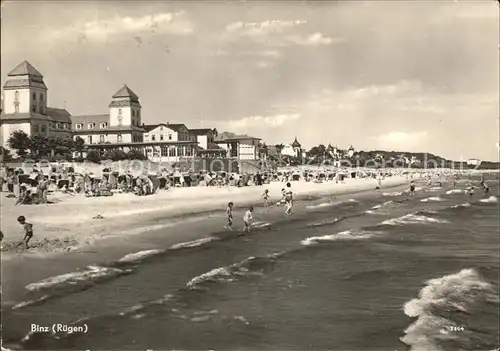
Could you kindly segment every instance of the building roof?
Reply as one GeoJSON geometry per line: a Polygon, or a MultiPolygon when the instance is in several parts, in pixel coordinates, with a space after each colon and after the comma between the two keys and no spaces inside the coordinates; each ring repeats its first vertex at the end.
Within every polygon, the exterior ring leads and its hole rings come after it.
{"type": "Polygon", "coordinates": [[[181,129],[183,128],[188,129],[186,125],[184,124],[173,124],[167,123],[166,126],[171,129],[177,132],[181,129]]]}
{"type": "Polygon", "coordinates": [[[226,132],[224,132],[220,134],[215,138],[215,142],[218,143],[230,141],[247,140],[251,139],[256,140],[262,140],[259,138],[253,137],[245,134],[241,135],[238,135],[234,133],[226,132]]]}
{"type": "Polygon", "coordinates": [[[30,76],[28,78],[24,78],[22,79],[16,78],[8,79],[5,83],[3,87],[5,88],[3,89],[10,89],[10,90],[22,88],[30,88],[30,87],[43,89],[47,89],[46,85],[44,83],[42,77],[30,76]]]}
{"type": "Polygon", "coordinates": [[[187,127],[183,124],[177,124],[163,123],[159,123],[161,124],[157,124],[143,125],[142,128],[147,132],[149,132],[161,126],[163,126],[177,132],[183,127],[187,129],[187,127]]]}
{"type": "Polygon", "coordinates": [[[111,97],[116,98],[130,98],[130,100],[134,101],[138,101],[139,98],[126,84],[111,97]]]}
{"type": "Polygon", "coordinates": [[[189,129],[189,132],[196,135],[206,135],[210,133],[213,133],[214,130],[210,128],[203,128],[201,129],[189,129]]]}
{"type": "Polygon", "coordinates": [[[110,118],[109,114],[100,114],[98,115],[89,115],[71,116],[71,120],[73,124],[73,125],[80,124],[84,124],[85,128],[87,123],[99,123],[104,122],[109,123],[110,118]]]}
{"type": "Polygon", "coordinates": [[[26,75],[36,77],[43,78],[43,75],[37,70],[27,61],[24,61],[21,63],[8,74],[8,76],[12,77],[13,76],[19,76],[26,75]]]}
{"type": "Polygon", "coordinates": [[[47,121],[50,120],[49,116],[31,112],[32,113],[18,113],[8,114],[2,113],[0,117],[1,120],[25,120],[30,119],[43,120],[47,121]]]}
{"type": "Polygon", "coordinates": [[[46,111],[51,120],[58,122],[69,123],[71,124],[72,122],[70,113],[67,110],[58,108],[47,107],[46,111]]]}
{"type": "Polygon", "coordinates": [[[301,146],[301,145],[298,141],[296,136],[295,139],[293,143],[291,144],[293,148],[294,147],[295,148],[296,147],[300,148],[301,146]]]}

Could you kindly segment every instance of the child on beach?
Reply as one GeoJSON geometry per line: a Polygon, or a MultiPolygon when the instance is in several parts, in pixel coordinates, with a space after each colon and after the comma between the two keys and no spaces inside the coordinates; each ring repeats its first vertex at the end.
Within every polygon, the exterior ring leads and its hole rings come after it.
{"type": "Polygon", "coordinates": [[[229,202],[226,211],[227,219],[227,223],[225,227],[223,228],[230,230],[232,230],[233,212],[234,203],[233,202],[229,202]]]}
{"type": "Polygon", "coordinates": [[[268,200],[270,196],[269,195],[269,190],[267,189],[265,189],[264,194],[263,192],[262,198],[264,201],[264,206],[267,207],[268,207],[268,200]]]}
{"type": "Polygon", "coordinates": [[[410,195],[413,196],[414,196],[415,192],[415,184],[413,180],[410,183],[410,195]]]}
{"type": "Polygon", "coordinates": [[[471,187],[468,189],[468,193],[471,198],[474,194],[474,187],[471,187]]]}
{"type": "Polygon", "coordinates": [[[293,192],[291,188],[291,184],[289,183],[286,184],[285,199],[286,207],[285,214],[287,215],[291,215],[291,211],[293,206],[293,192]]]}
{"type": "Polygon", "coordinates": [[[23,216],[19,216],[17,220],[19,224],[23,227],[25,234],[23,240],[17,245],[20,246],[25,243],[26,248],[28,248],[28,244],[31,239],[33,236],[33,225],[30,223],[26,222],[26,218],[23,216]]]}
{"type": "Polygon", "coordinates": [[[280,206],[281,204],[285,203],[286,193],[286,191],[284,187],[281,191],[282,195],[282,198],[277,202],[276,206],[280,206]]]}
{"type": "Polygon", "coordinates": [[[243,232],[250,232],[253,220],[253,218],[252,213],[254,209],[253,206],[250,206],[248,210],[245,213],[243,218],[244,224],[243,232]]]}

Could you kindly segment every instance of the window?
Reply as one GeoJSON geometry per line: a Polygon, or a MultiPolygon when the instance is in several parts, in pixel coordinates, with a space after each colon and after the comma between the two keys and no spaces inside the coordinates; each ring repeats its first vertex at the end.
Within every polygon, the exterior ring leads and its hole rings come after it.
{"type": "Polygon", "coordinates": [[[19,113],[19,101],[15,101],[14,104],[15,109],[15,113],[19,113]]]}
{"type": "Polygon", "coordinates": [[[43,93],[40,93],[39,99],[42,103],[44,101],[44,97],[43,93]]]}
{"type": "Polygon", "coordinates": [[[77,124],[76,123],[75,128],[78,130],[82,129],[83,125],[81,124],[77,124]]]}
{"type": "Polygon", "coordinates": [[[56,123],[56,128],[59,129],[61,128],[61,124],[60,123],[56,123]]]}
{"type": "Polygon", "coordinates": [[[155,141],[156,139],[155,135],[152,135],[152,139],[150,140],[155,141]]]}
{"type": "Polygon", "coordinates": [[[33,101],[36,101],[36,95],[35,91],[32,95],[33,97],[33,101]]]}
{"type": "Polygon", "coordinates": [[[100,135],[100,142],[102,143],[106,142],[105,141],[104,135],[100,135]]]}
{"type": "Polygon", "coordinates": [[[172,140],[172,134],[169,133],[168,135],[168,139],[171,140],[172,140]]]}
{"type": "Polygon", "coordinates": [[[160,136],[160,140],[163,141],[164,139],[164,137],[162,133],[160,136]]]}
{"type": "Polygon", "coordinates": [[[137,111],[133,110],[132,111],[132,117],[135,117],[136,115],[135,111],[136,112],[137,111]]]}
{"type": "Polygon", "coordinates": [[[92,144],[92,136],[88,136],[88,143],[91,144],[92,144]]]}
{"type": "Polygon", "coordinates": [[[46,126],[44,125],[41,126],[41,131],[42,133],[46,133],[46,126]]]}
{"type": "Polygon", "coordinates": [[[19,91],[15,91],[15,101],[18,101],[19,99],[19,91]]]}
{"type": "Polygon", "coordinates": [[[120,109],[122,108],[118,109],[118,125],[121,126],[122,124],[122,118],[123,120],[122,113],[122,109],[120,109]]]}
{"type": "Polygon", "coordinates": [[[102,129],[107,128],[107,124],[108,125],[106,122],[102,122],[101,124],[100,122],[100,128],[102,129]]]}
{"type": "Polygon", "coordinates": [[[88,125],[88,129],[95,129],[95,123],[89,123],[88,125]]]}
{"type": "Polygon", "coordinates": [[[36,112],[36,106],[37,108],[36,104],[33,104],[32,107],[32,112],[36,112]]]}
{"type": "Polygon", "coordinates": [[[39,132],[39,125],[34,125],[33,128],[34,132],[37,133],[39,132]]]}
{"type": "Polygon", "coordinates": [[[123,135],[119,134],[117,136],[117,142],[121,142],[122,140],[122,136],[123,135]]]}
{"type": "Polygon", "coordinates": [[[69,124],[65,123],[63,125],[64,130],[65,129],[69,129],[69,124]]]}

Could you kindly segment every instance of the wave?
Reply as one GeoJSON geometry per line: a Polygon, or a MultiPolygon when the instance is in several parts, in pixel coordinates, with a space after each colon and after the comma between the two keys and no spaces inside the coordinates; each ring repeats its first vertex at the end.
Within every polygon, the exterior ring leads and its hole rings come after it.
{"type": "Polygon", "coordinates": [[[460,204],[454,205],[450,207],[451,209],[468,208],[472,206],[470,203],[463,203],[465,204],[460,204]]]}
{"type": "Polygon", "coordinates": [[[120,262],[128,262],[126,263],[136,262],[146,258],[160,254],[164,252],[164,250],[154,249],[150,249],[152,250],[145,250],[134,253],[128,254],[117,261],[120,262]]]}
{"type": "MultiPolygon", "coordinates": [[[[419,293],[419,297],[406,303],[403,308],[405,314],[409,317],[417,319],[404,331],[405,335],[399,339],[409,346],[411,351],[436,350],[442,350],[443,343],[459,342],[458,337],[464,338],[466,334],[462,332],[465,328],[456,320],[451,312],[462,313],[471,313],[474,305],[483,302],[492,303],[498,303],[498,297],[491,284],[485,282],[479,274],[473,269],[464,269],[459,272],[427,281],[425,286],[419,293]],[[461,333],[456,333],[453,329],[461,331],[461,333]]],[[[452,349],[462,349],[458,344],[452,349]]]]}
{"type": "Polygon", "coordinates": [[[440,219],[428,217],[428,216],[416,214],[409,214],[401,217],[391,219],[381,222],[380,225],[384,225],[395,226],[409,224],[416,224],[437,223],[448,223],[448,221],[440,219]]]}
{"type": "Polygon", "coordinates": [[[439,187],[432,187],[427,190],[433,191],[436,191],[441,190],[444,188],[437,186],[439,187]]]}
{"type": "Polygon", "coordinates": [[[443,201],[443,199],[439,197],[428,197],[430,198],[422,199],[421,202],[425,202],[434,201],[434,202],[443,201]]]}
{"type": "Polygon", "coordinates": [[[272,264],[280,257],[286,253],[285,251],[279,253],[258,257],[251,256],[244,260],[229,266],[216,268],[195,277],[190,280],[185,286],[190,290],[202,288],[207,283],[213,282],[226,283],[233,282],[239,277],[243,276],[258,275],[262,274],[261,269],[267,265],[272,264]]]}
{"type": "Polygon", "coordinates": [[[341,240],[356,240],[367,239],[372,237],[376,235],[381,235],[381,232],[376,232],[354,231],[348,230],[336,234],[320,236],[312,237],[307,238],[301,241],[301,245],[309,246],[325,242],[329,242],[341,240]]]}
{"type": "Polygon", "coordinates": [[[447,195],[458,194],[466,193],[466,191],[461,189],[453,189],[446,192],[447,195]]]}
{"type": "Polygon", "coordinates": [[[485,199],[481,199],[480,202],[485,203],[498,203],[498,198],[494,196],[490,196],[489,198],[485,199]]]}
{"type": "Polygon", "coordinates": [[[35,283],[28,284],[25,288],[31,292],[49,288],[53,288],[57,286],[69,284],[73,285],[81,282],[101,280],[125,274],[127,271],[116,268],[90,265],[84,271],[67,273],[52,277],[47,278],[35,283]]]}
{"type": "Polygon", "coordinates": [[[352,203],[350,204],[360,202],[358,201],[354,199],[350,199],[346,201],[336,202],[327,202],[314,205],[309,205],[305,207],[308,209],[318,209],[328,207],[332,207],[352,203]]]}
{"type": "Polygon", "coordinates": [[[404,193],[402,192],[394,192],[390,193],[383,193],[382,195],[387,197],[392,196],[400,196],[404,193]]]}
{"type": "Polygon", "coordinates": [[[196,247],[219,239],[215,237],[207,237],[203,238],[187,242],[180,243],[172,245],[169,250],[174,250],[179,249],[196,247]]]}

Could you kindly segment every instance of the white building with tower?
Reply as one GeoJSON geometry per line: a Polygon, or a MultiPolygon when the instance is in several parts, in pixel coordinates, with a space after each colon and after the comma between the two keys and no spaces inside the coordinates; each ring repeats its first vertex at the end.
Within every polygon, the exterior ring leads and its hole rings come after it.
{"type": "Polygon", "coordinates": [[[48,89],[44,82],[42,74],[32,65],[28,61],[24,61],[12,70],[8,75],[2,91],[2,105],[0,117],[0,137],[1,145],[8,149],[8,140],[14,131],[23,131],[29,136],[39,135],[48,137],[71,138],[72,125],[71,116],[69,112],[62,108],[55,108],[47,107],[48,101],[48,89]]]}

